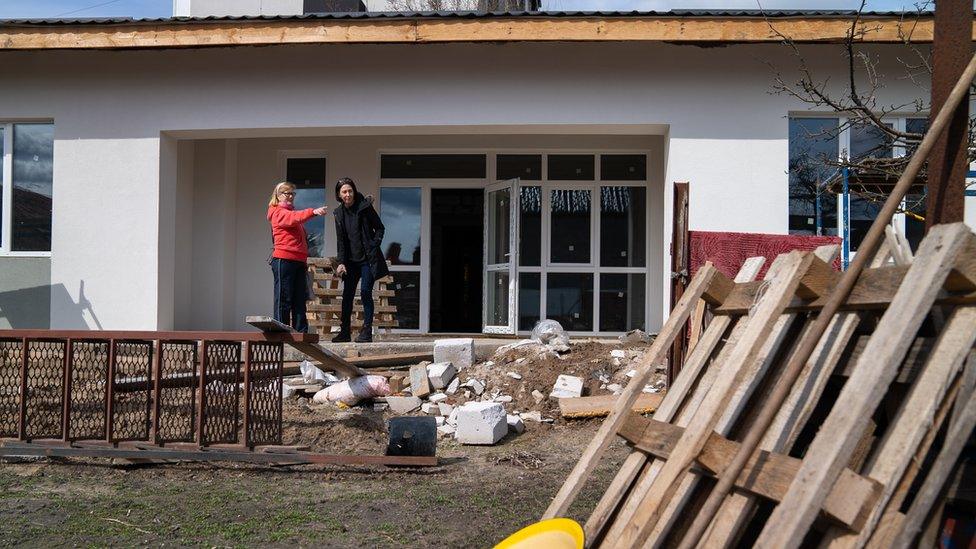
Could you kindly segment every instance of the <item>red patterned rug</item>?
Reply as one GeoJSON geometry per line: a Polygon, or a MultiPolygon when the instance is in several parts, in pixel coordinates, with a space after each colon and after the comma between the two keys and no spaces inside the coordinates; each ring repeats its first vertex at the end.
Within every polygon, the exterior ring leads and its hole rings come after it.
{"type": "MultiPolygon", "coordinates": [[[[834,236],[812,236],[700,231],[690,231],[690,264],[692,277],[705,261],[710,261],[724,274],[730,278],[734,277],[745,260],[750,257],[762,256],[767,260],[757,278],[761,280],[775,256],[794,250],[811,251],[822,245],[834,244],[841,245],[842,238],[834,236]]],[[[840,270],[840,257],[834,260],[834,268],[840,270]]]]}

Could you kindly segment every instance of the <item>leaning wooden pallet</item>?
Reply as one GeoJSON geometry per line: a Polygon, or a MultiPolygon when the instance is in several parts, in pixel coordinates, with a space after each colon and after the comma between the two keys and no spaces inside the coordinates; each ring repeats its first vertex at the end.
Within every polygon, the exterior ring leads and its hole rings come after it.
{"type": "MultiPolygon", "coordinates": [[[[313,274],[313,295],[307,307],[309,324],[322,338],[331,337],[332,332],[338,330],[341,324],[342,295],[341,278],[334,275],[335,258],[310,258],[308,262],[313,274]]],[[[391,303],[395,296],[393,276],[387,276],[376,281],[376,288],[372,291],[375,301],[373,327],[387,335],[397,326],[396,315],[396,306],[391,303]]],[[[354,330],[363,327],[363,308],[358,290],[357,292],[350,325],[354,330]]]]}
{"type": "MultiPolygon", "coordinates": [[[[838,533],[867,541],[885,507],[912,458],[929,437],[927,432],[976,338],[976,317],[969,303],[976,302],[976,238],[964,225],[937,226],[924,241],[911,267],[876,264],[861,275],[842,311],[832,319],[830,332],[810,361],[781,416],[777,418],[764,441],[764,459],[778,464],[774,474],[757,465],[743,472],[703,546],[731,545],[745,520],[750,500],[762,499],[787,503],[798,495],[797,485],[815,490],[812,517],[824,516],[838,533]],[[868,464],[863,473],[846,467],[881,396],[896,379],[899,365],[933,305],[949,313],[941,335],[919,371],[915,387],[899,405],[902,411],[866,454],[868,464]],[[820,396],[828,371],[849,369],[839,360],[857,325],[857,311],[869,315],[882,314],[865,350],[860,354],[828,419],[830,429],[813,443],[802,461],[781,453],[791,446],[820,396]],[[840,502],[834,485],[841,477],[847,485],[863,486],[859,496],[840,502]],[[823,472],[821,465],[836,464],[837,470],[823,472]],[[776,480],[776,490],[762,484],[776,480]],[[803,475],[814,473],[812,485],[803,475]],[[872,476],[868,471],[889,471],[872,476]]],[[[664,427],[681,416],[678,409],[692,417],[668,428],[673,443],[662,451],[660,438],[650,446],[634,439],[631,421],[617,408],[604,425],[606,429],[617,412],[624,419],[612,432],[625,435],[637,451],[658,459],[662,465],[648,475],[647,460],[631,454],[587,523],[590,545],[627,547],[681,540],[681,531],[654,527],[667,513],[679,514],[692,498],[688,477],[721,475],[739,446],[727,436],[741,411],[762,378],[771,384],[779,372],[769,364],[787,317],[794,311],[815,310],[834,281],[818,268],[813,255],[796,252],[781,257],[776,272],[761,291],[756,283],[740,283],[727,290],[715,318],[688,359],[691,366],[676,381],[674,389],[651,421],[664,427]],[[721,350],[710,343],[731,326],[743,326],[721,350]],[[714,362],[706,368],[696,368],[696,352],[710,355],[714,362]],[[671,498],[685,491],[685,498],[671,498]]],[[[813,525],[812,519],[792,540],[778,539],[773,546],[797,546],[813,525]]],[[[580,488],[582,476],[577,474],[559,493],[572,493],[580,488]]],[[[696,276],[689,288],[690,294],[704,294],[703,279],[696,276]]],[[[804,317],[793,317],[794,322],[811,322],[804,317]]],[[[670,337],[664,330],[658,339],[670,337]]],[[[559,499],[552,504],[569,505],[559,499]]]]}

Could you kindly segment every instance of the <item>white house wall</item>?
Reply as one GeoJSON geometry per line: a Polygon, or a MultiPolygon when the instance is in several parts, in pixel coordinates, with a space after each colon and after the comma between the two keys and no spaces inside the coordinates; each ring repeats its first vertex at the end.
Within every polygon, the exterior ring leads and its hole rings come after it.
{"type": "MultiPolygon", "coordinates": [[[[479,126],[505,126],[529,134],[533,126],[585,125],[595,130],[601,126],[663,125],[667,132],[663,204],[670,204],[670,181],[691,182],[691,229],[785,233],[787,229],[787,113],[808,107],[784,96],[769,95],[772,78],[767,62],[790,67],[789,51],[778,45],[749,45],[715,48],[659,44],[583,43],[517,44],[491,44],[302,46],[151,51],[62,51],[1,53],[6,83],[0,89],[0,120],[53,119],[55,123],[54,219],[50,286],[65,288],[67,299],[51,290],[51,326],[61,328],[80,326],[137,329],[167,328],[175,325],[177,296],[177,182],[179,168],[171,138],[217,136],[220,130],[233,137],[280,135],[333,135],[366,127],[465,127],[465,133],[476,133],[479,126]]],[[[841,50],[833,45],[804,47],[820,74],[831,74],[834,82],[843,82],[841,50]]],[[[927,93],[904,80],[888,80],[881,103],[902,103],[927,93]]],[[[667,243],[670,223],[666,207],[662,238],[667,243]]],[[[665,294],[668,275],[662,268],[659,283],[665,294]]],[[[874,48],[894,55],[898,46],[874,48]]],[[[664,247],[660,263],[668,263],[664,247]]]]}

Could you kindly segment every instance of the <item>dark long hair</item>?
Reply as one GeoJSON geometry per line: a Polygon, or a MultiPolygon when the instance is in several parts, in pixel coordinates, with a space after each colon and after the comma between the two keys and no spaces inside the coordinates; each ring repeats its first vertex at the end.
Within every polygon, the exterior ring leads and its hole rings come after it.
{"type": "Polygon", "coordinates": [[[345,185],[349,185],[353,188],[354,196],[359,194],[355,183],[352,179],[347,177],[343,177],[338,180],[335,187],[335,196],[336,200],[340,203],[342,202],[340,195],[340,189],[345,185]]]}

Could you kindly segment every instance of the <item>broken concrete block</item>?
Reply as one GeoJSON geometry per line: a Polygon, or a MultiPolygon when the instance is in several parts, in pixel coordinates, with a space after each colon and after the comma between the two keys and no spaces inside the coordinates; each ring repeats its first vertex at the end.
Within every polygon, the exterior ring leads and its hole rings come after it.
{"type": "Polygon", "coordinates": [[[543,393],[537,390],[533,390],[532,393],[531,393],[534,399],[537,404],[542,402],[546,397],[543,393]]]}
{"type": "Polygon", "coordinates": [[[457,371],[451,362],[438,362],[427,366],[427,373],[430,384],[434,389],[443,389],[447,387],[456,376],[457,371]]]}
{"type": "Polygon", "coordinates": [[[505,409],[500,403],[480,402],[469,403],[458,408],[456,440],[463,444],[486,445],[494,444],[503,438],[508,430],[505,409]]]}
{"type": "Polygon", "coordinates": [[[431,403],[437,403],[445,401],[449,397],[444,393],[436,393],[429,396],[428,399],[431,403]]]}
{"type": "Polygon", "coordinates": [[[408,397],[394,396],[388,396],[386,399],[392,413],[405,414],[413,411],[419,408],[422,403],[419,397],[413,396],[408,397]]]}
{"type": "Polygon", "coordinates": [[[455,408],[448,416],[446,420],[446,423],[455,427],[457,423],[457,419],[459,412],[459,408],[455,408]]]}
{"type": "Polygon", "coordinates": [[[470,388],[473,393],[480,396],[485,390],[485,383],[475,378],[471,378],[465,382],[462,386],[470,388]]]}
{"type": "Polygon", "coordinates": [[[509,395],[500,395],[493,398],[494,403],[495,402],[504,403],[508,403],[513,401],[513,397],[509,395]]]}
{"type": "Polygon", "coordinates": [[[434,363],[451,362],[458,371],[469,367],[473,365],[475,361],[475,347],[473,338],[453,338],[436,340],[434,344],[434,363]]]}
{"type": "Polygon", "coordinates": [[[426,365],[420,364],[410,367],[410,378],[411,392],[413,396],[420,397],[427,396],[431,392],[426,365]]]}
{"type": "Polygon", "coordinates": [[[521,418],[526,421],[531,421],[542,422],[542,416],[540,411],[529,411],[527,412],[522,412],[520,415],[521,418]]]}
{"type": "Polygon", "coordinates": [[[440,411],[436,404],[430,402],[426,402],[421,405],[421,411],[426,414],[431,415],[437,414],[440,411]]]}
{"type": "Polygon", "coordinates": [[[506,375],[507,376],[511,378],[517,380],[521,380],[523,376],[515,372],[507,372],[506,375]]]}
{"type": "Polygon", "coordinates": [[[610,391],[615,394],[619,394],[622,390],[623,389],[622,385],[621,385],[617,383],[613,383],[606,386],[606,389],[610,391]]]}
{"type": "Polygon", "coordinates": [[[582,392],[583,382],[581,378],[563,374],[558,376],[552,392],[550,396],[554,398],[567,398],[580,397],[582,392]]]}
{"type": "Polygon", "coordinates": [[[452,436],[456,432],[456,428],[454,426],[447,424],[437,427],[437,431],[440,436],[444,437],[448,437],[452,436]]]}
{"type": "Polygon", "coordinates": [[[610,355],[614,358],[618,358],[622,359],[627,357],[627,352],[621,349],[612,349],[610,355]]]}
{"type": "Polygon", "coordinates": [[[395,375],[390,377],[388,382],[392,393],[398,393],[402,392],[405,388],[405,377],[402,375],[395,375]]]}
{"type": "Polygon", "coordinates": [[[525,431],[525,426],[523,421],[520,416],[516,415],[508,414],[506,418],[509,430],[514,432],[520,434],[525,431]]]}
{"type": "Polygon", "coordinates": [[[297,389],[291,386],[286,384],[282,384],[282,399],[289,399],[297,394],[297,389]]]}
{"type": "Polygon", "coordinates": [[[446,418],[442,416],[436,416],[435,419],[435,424],[439,427],[445,425],[445,422],[446,418]]]}
{"type": "Polygon", "coordinates": [[[460,386],[460,379],[456,376],[448,385],[445,390],[447,394],[451,395],[455,394],[458,390],[460,386]]]}
{"type": "Polygon", "coordinates": [[[438,402],[437,405],[439,409],[438,413],[442,416],[449,416],[453,414],[454,408],[453,406],[444,402],[438,402]]]}

